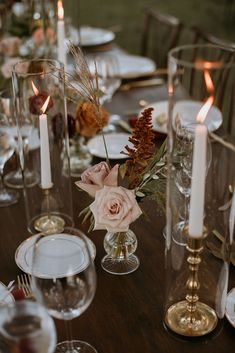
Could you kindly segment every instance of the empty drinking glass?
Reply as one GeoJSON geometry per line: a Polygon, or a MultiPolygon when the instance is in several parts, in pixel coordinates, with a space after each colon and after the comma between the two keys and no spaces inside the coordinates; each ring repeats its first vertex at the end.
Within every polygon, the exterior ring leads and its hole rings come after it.
{"type": "Polygon", "coordinates": [[[8,206],[17,202],[19,198],[19,193],[13,190],[8,190],[4,185],[4,167],[6,162],[11,158],[14,153],[14,141],[9,135],[7,131],[8,125],[6,118],[2,115],[0,113],[0,172],[1,176],[0,185],[0,207],[3,207],[8,206]]]}
{"type": "Polygon", "coordinates": [[[77,352],[84,353],[92,353],[96,352],[95,348],[83,341],[72,340],[71,329],[71,320],[81,315],[88,307],[92,301],[95,293],[96,285],[96,276],[91,250],[84,236],[79,230],[71,228],[65,228],[63,233],[55,234],[51,234],[46,236],[39,234],[34,247],[34,252],[32,270],[32,284],[33,290],[38,301],[48,310],[49,314],[58,319],[64,320],[67,327],[68,336],[68,340],[57,345],[56,352],[60,352],[73,353],[77,352]]]}
{"type": "Polygon", "coordinates": [[[56,333],[54,323],[53,321],[44,308],[39,304],[35,302],[27,300],[22,300],[9,305],[0,307],[0,332],[5,341],[2,343],[4,352],[15,353],[13,352],[23,353],[27,352],[36,353],[53,353],[56,345],[56,333]]]}

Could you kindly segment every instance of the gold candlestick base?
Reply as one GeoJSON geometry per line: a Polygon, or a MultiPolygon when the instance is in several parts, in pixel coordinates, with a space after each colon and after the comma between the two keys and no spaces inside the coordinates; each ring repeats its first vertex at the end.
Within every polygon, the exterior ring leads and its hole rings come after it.
{"type": "Polygon", "coordinates": [[[215,312],[212,308],[205,304],[199,301],[196,304],[196,309],[194,313],[190,313],[188,310],[188,301],[184,300],[170,306],[167,311],[165,318],[165,322],[170,329],[176,333],[184,336],[195,337],[202,336],[207,334],[214,330],[216,326],[218,321],[217,316],[215,312]]]}
{"type": "Polygon", "coordinates": [[[34,223],[34,228],[38,231],[47,234],[59,233],[63,231],[65,223],[64,219],[58,216],[56,216],[52,214],[48,214],[38,218],[34,223]]]}

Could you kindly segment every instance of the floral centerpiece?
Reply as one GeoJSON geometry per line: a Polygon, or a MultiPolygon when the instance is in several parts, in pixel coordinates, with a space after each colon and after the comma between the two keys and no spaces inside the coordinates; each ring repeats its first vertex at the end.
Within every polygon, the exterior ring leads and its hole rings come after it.
{"type": "MultiPolygon", "coordinates": [[[[83,222],[90,222],[89,231],[103,229],[107,231],[104,242],[105,249],[108,254],[102,261],[102,265],[105,270],[111,273],[121,274],[133,272],[139,265],[139,259],[134,255],[137,245],[137,240],[135,234],[129,229],[130,225],[143,213],[141,206],[141,202],[146,198],[150,198],[156,200],[164,207],[165,182],[166,179],[165,174],[166,163],[165,158],[165,141],[157,151],[154,141],[155,135],[152,129],[152,108],[145,109],[137,121],[136,125],[133,130],[132,136],[129,139],[131,146],[125,146],[122,153],[126,154],[128,158],[124,164],[111,166],[109,161],[108,152],[105,140],[105,136],[102,131],[103,122],[102,117],[102,111],[99,104],[98,87],[98,80],[91,77],[87,64],[80,49],[76,52],[73,46],[71,51],[75,59],[77,71],[79,90],[84,98],[84,92],[87,100],[93,107],[93,113],[96,119],[96,122],[102,134],[106,153],[106,160],[90,167],[81,174],[81,178],[76,183],[80,190],[87,192],[93,199],[90,205],[85,208],[79,215],[83,217],[83,222]]],[[[71,88],[71,80],[67,84],[71,88]]]]}

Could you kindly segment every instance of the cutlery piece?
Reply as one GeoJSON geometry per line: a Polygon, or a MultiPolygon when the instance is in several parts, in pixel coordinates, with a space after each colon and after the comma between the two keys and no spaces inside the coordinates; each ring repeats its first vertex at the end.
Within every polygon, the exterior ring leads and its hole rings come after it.
{"type": "Polygon", "coordinates": [[[132,129],[131,128],[127,122],[123,120],[118,120],[116,123],[117,125],[125,131],[129,133],[132,133],[132,129]]]}
{"type": "Polygon", "coordinates": [[[25,298],[33,298],[33,295],[31,285],[31,276],[27,274],[22,274],[17,276],[18,287],[23,291],[25,298]]]}
{"type": "Polygon", "coordinates": [[[133,88],[146,87],[161,85],[165,83],[165,82],[163,79],[159,78],[154,78],[152,79],[142,80],[130,82],[125,84],[122,84],[119,89],[121,91],[128,91],[133,88]]]}
{"type": "Polygon", "coordinates": [[[10,281],[6,288],[6,292],[7,291],[5,295],[4,295],[2,299],[1,297],[1,302],[4,302],[5,300],[12,291],[13,290],[15,281],[13,280],[14,281],[10,281]]]}

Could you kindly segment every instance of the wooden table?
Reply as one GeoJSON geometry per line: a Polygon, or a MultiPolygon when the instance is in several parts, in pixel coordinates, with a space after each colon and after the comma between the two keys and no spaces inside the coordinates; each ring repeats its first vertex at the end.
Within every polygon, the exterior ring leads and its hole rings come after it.
{"type": "MultiPolygon", "coordinates": [[[[97,255],[95,260],[98,282],[95,298],[90,306],[83,315],[73,321],[73,338],[84,340],[95,346],[100,353],[191,353],[199,352],[227,353],[235,351],[235,329],[224,319],[223,328],[218,336],[197,343],[191,339],[185,340],[174,337],[166,331],[163,325],[164,281],[165,276],[164,267],[164,241],[162,230],[165,224],[165,218],[155,203],[145,202],[144,207],[149,217],[149,222],[142,217],[131,226],[138,238],[138,247],[136,253],[140,260],[140,267],[136,272],[123,276],[117,276],[106,273],[101,267],[100,262],[105,253],[103,246],[104,231],[93,232],[89,235],[96,245],[97,255]]],[[[5,283],[15,278],[20,271],[15,264],[14,257],[15,251],[19,244],[29,236],[26,227],[26,222],[23,195],[21,195],[20,203],[0,210],[0,280],[5,283]]],[[[161,100],[166,98],[166,87],[152,87],[151,88],[137,89],[125,93],[118,92],[113,99],[112,103],[107,106],[114,113],[121,113],[126,110],[139,109],[138,103],[139,99],[145,99],[149,101],[161,100]]],[[[90,202],[85,192],[79,192],[74,185],[75,178],[72,183],[75,225],[86,232],[87,228],[81,226],[81,221],[78,217],[79,212],[90,202]]],[[[58,341],[66,339],[63,322],[57,321],[58,341]]],[[[230,287],[235,286],[235,269],[231,267],[230,287]]]]}

